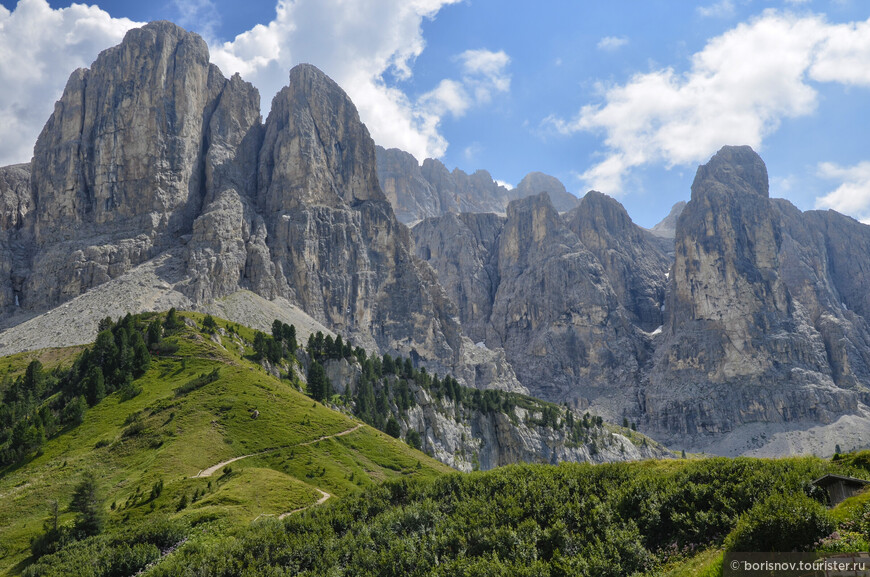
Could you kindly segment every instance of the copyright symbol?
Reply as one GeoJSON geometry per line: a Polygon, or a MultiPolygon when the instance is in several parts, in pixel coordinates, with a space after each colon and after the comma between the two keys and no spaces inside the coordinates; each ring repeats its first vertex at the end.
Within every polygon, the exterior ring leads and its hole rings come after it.
{"type": "Polygon", "coordinates": [[[737,560],[733,560],[730,565],[732,570],[739,570],[740,566],[740,562],[737,560]]]}

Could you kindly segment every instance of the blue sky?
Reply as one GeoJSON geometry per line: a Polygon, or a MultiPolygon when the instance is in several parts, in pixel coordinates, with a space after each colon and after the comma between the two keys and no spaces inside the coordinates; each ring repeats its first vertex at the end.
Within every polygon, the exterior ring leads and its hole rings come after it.
{"type": "Polygon", "coordinates": [[[322,68],[349,92],[378,144],[404,148],[419,157],[438,156],[449,168],[486,169],[503,182],[514,184],[533,169],[555,175],[576,195],[594,187],[621,200],[637,223],[651,227],[679,200],[687,200],[696,167],[724,144],[752,144],[768,163],[772,195],[787,198],[803,209],[832,208],[870,222],[870,132],[865,128],[870,89],[870,4],[862,0],[613,0],[609,2],[550,0],[535,3],[498,0],[250,0],[236,3],[222,0],[107,1],[86,5],[41,0],[1,1],[0,17],[0,164],[25,161],[71,70],[89,64],[100,50],[117,43],[126,30],[140,22],[166,18],[201,34],[209,43],[213,59],[227,74],[237,71],[260,88],[264,114],[292,65],[305,60],[322,68]]]}

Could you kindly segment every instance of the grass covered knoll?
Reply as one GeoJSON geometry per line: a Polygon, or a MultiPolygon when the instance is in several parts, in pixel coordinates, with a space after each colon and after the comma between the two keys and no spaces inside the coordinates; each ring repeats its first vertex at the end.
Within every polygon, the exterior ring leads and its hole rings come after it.
{"type": "MultiPolygon", "coordinates": [[[[290,381],[275,378],[251,360],[254,331],[216,319],[217,337],[202,331],[203,315],[182,313],[198,326],[187,325],[181,317],[167,325],[167,315],[146,314],[134,318],[136,327],[162,326],[159,346],[153,346],[147,370],[132,382],[132,395],[119,389],[85,408],[81,422],[58,429],[38,449],[0,471],[0,574],[131,575],[158,552],[192,535],[228,535],[259,517],[277,515],[316,504],[324,492],[338,499],[386,479],[428,477],[448,468],[371,427],[363,426],[344,436],[334,436],[357,427],[360,422],[315,402],[295,389],[290,381]],[[88,471],[94,475],[105,526],[100,534],[71,542],[55,555],[48,555],[32,568],[31,541],[55,523],[72,531],[78,515],[69,509],[73,493],[88,471]],[[256,456],[239,460],[207,477],[195,477],[201,471],[226,460],[252,454],[256,456]],[[56,501],[57,516],[51,514],[56,501]]],[[[75,352],[39,356],[46,372],[62,375],[74,365],[75,352]]],[[[25,369],[32,357],[1,360],[14,373],[25,369]]],[[[53,410],[60,394],[46,398],[38,409],[53,410]]]]}
{"type": "MultiPolygon", "coordinates": [[[[190,543],[155,567],[148,575],[166,576],[223,575],[377,576],[381,577],[486,575],[507,577],[664,575],[670,576],[721,575],[722,549],[737,539],[786,538],[790,550],[838,550],[828,533],[835,527],[835,517],[809,495],[818,496],[809,482],[827,471],[866,476],[867,470],[810,457],[775,460],[714,458],[710,459],[612,464],[515,465],[481,473],[443,475],[435,479],[393,480],[285,520],[262,520],[230,538],[215,536],[190,543]],[[806,533],[806,522],[791,515],[795,503],[816,515],[823,535],[806,533]]],[[[870,523],[855,524],[856,518],[870,517],[870,508],[863,508],[847,521],[866,539],[870,523]]]]}

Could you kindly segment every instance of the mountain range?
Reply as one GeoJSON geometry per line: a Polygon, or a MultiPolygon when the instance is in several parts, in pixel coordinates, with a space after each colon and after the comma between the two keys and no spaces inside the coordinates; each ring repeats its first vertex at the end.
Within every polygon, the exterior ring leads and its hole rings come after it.
{"type": "Polygon", "coordinates": [[[521,392],[638,425],[639,430],[670,446],[726,454],[833,453],[835,444],[860,448],[870,437],[870,295],[870,228],[836,212],[800,211],[786,201],[769,198],[767,171],[761,158],[748,147],[725,147],[697,172],[689,201],[651,231],[636,226],[618,201],[594,191],[577,200],[555,178],[532,172],[510,191],[482,170],[470,175],[427,158],[421,165],[408,153],[376,147],[345,91],[312,65],[295,66],[263,122],[258,91],[238,75],[228,79],[210,61],[204,40],[170,23],[158,22],[130,31],[120,45],[103,52],[89,69],[75,70],[36,143],[32,162],[0,170],[0,354],[90,342],[102,317],[175,306],[211,312],[264,330],[277,317],[306,331],[340,332],[365,349],[406,357],[431,372],[454,374],[464,385],[521,392]]]}

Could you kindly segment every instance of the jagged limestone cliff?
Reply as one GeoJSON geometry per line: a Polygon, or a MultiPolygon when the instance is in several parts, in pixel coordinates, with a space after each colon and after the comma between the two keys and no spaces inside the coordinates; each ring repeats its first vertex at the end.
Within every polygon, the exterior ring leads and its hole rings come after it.
{"type": "Polygon", "coordinates": [[[652,351],[649,333],[659,327],[669,260],[648,233],[631,223],[620,204],[600,193],[589,193],[574,210],[561,216],[552,205],[548,194],[544,193],[509,203],[506,217],[468,214],[448,215],[423,221],[413,228],[416,254],[431,263],[446,291],[458,306],[463,326],[471,337],[493,347],[503,347],[519,377],[532,393],[554,401],[568,400],[582,407],[601,397],[618,397],[610,403],[610,418],[616,418],[636,383],[652,351]]]}
{"type": "MultiPolygon", "coordinates": [[[[471,391],[465,390],[459,395],[445,395],[441,389],[433,390],[419,382],[388,375],[389,393],[379,383],[377,395],[384,395],[383,405],[399,424],[401,437],[407,439],[410,430],[419,433],[421,449],[446,464],[463,471],[486,470],[510,464],[528,462],[556,463],[563,462],[588,462],[597,463],[673,457],[671,452],[635,431],[603,422],[586,414],[524,396],[488,391],[489,402],[483,403],[470,397],[471,391]]],[[[362,367],[354,359],[332,359],[325,362],[324,367],[334,391],[348,399],[354,399],[361,381],[362,367]]],[[[305,366],[309,362],[306,354],[299,354],[305,366]]]]}
{"type": "Polygon", "coordinates": [[[423,219],[451,213],[489,213],[504,214],[510,201],[547,192],[558,211],[567,211],[577,206],[579,199],[567,191],[562,183],[554,177],[538,172],[528,173],[514,189],[509,189],[495,181],[487,170],[478,170],[470,175],[457,168],[451,172],[437,159],[426,158],[422,165],[409,153],[396,149],[385,149],[379,146],[377,150],[377,166],[380,183],[398,218],[401,222],[411,225],[423,219]]]}
{"type": "MultiPolygon", "coordinates": [[[[267,122],[261,122],[257,89],[237,76],[227,79],[210,63],[205,41],[169,22],[156,22],[129,32],[121,44],[102,53],[90,68],[75,71],[35,147],[31,178],[32,210],[15,210],[22,222],[2,222],[6,238],[2,290],[8,327],[104,285],[134,288],[122,297],[130,306],[145,309],[169,303],[201,307],[243,290],[292,304],[326,327],[341,331],[368,348],[410,356],[436,370],[453,372],[467,383],[521,390],[512,371],[498,352],[476,350],[456,322],[453,307],[427,269],[412,257],[407,229],[398,222],[379,185],[376,172],[375,147],[352,102],[336,84],[312,65],[299,65],[291,71],[288,86],[275,96],[267,122]],[[32,244],[17,253],[9,249],[32,231],[32,244]]],[[[22,197],[3,181],[3,198],[22,197]]],[[[85,300],[107,312],[117,304],[85,300]]],[[[95,327],[85,326],[80,339],[91,338],[95,327]]]]}
{"type": "MultiPolygon", "coordinates": [[[[838,214],[802,213],[784,201],[770,201],[765,163],[748,147],[725,147],[699,170],[692,188],[692,198],[678,220],[676,232],[676,258],[670,279],[664,331],[657,350],[649,387],[644,390],[642,408],[648,426],[665,438],[690,440],[700,445],[718,441],[734,431],[728,450],[746,451],[770,440],[776,432],[830,426],[846,415],[864,419],[869,381],[867,323],[861,313],[850,311],[845,301],[852,275],[837,274],[833,264],[851,256],[849,266],[860,272],[867,257],[858,253],[870,240],[870,229],[838,214]],[[768,439],[758,438],[757,423],[772,425],[768,439]],[[748,439],[745,430],[756,431],[748,439]]],[[[868,431],[867,423],[857,424],[859,436],[868,431]]]]}

